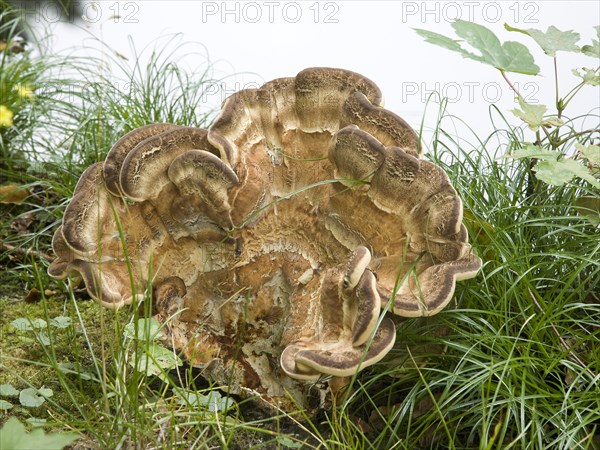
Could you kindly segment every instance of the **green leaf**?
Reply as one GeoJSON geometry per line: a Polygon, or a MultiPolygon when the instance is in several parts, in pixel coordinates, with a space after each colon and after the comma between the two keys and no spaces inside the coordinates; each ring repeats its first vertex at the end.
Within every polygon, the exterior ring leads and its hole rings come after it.
{"type": "Polygon", "coordinates": [[[19,318],[12,321],[11,325],[20,331],[30,331],[36,329],[42,329],[47,327],[47,322],[44,320],[39,318],[32,321],[26,318],[19,318]]]}
{"type": "Polygon", "coordinates": [[[580,34],[571,30],[563,32],[553,26],[549,27],[546,32],[535,29],[520,29],[504,24],[505,29],[522,33],[528,35],[533,38],[546,54],[552,57],[555,57],[557,51],[577,52],[581,51],[576,44],[580,39],[580,34]]]}
{"type": "Polygon", "coordinates": [[[13,397],[15,397],[19,395],[19,391],[9,384],[4,384],[0,385],[0,396],[13,397]]]}
{"type": "Polygon", "coordinates": [[[288,448],[302,448],[304,444],[301,442],[291,440],[289,437],[285,436],[277,436],[276,439],[278,445],[288,448]]]}
{"type": "Polygon", "coordinates": [[[16,417],[10,417],[4,424],[0,431],[0,449],[13,450],[30,450],[34,449],[53,450],[60,450],[76,441],[79,437],[77,434],[64,432],[50,433],[46,434],[43,429],[36,429],[28,433],[25,427],[16,417]]]}
{"type": "Polygon", "coordinates": [[[535,165],[533,169],[536,173],[536,177],[548,184],[560,186],[572,180],[576,176],[589,182],[596,187],[600,187],[600,182],[593,177],[585,167],[575,160],[562,158],[558,160],[541,160],[535,165]]]}
{"type": "Polygon", "coordinates": [[[544,149],[542,147],[531,144],[526,145],[528,146],[515,150],[513,153],[505,155],[505,157],[510,158],[516,159],[529,158],[535,158],[543,160],[550,159],[557,159],[558,153],[544,149]]]}
{"type": "Polygon", "coordinates": [[[157,344],[151,343],[145,351],[139,351],[136,356],[129,363],[139,372],[157,376],[162,374],[164,372],[175,368],[183,364],[182,360],[171,350],[165,348],[157,344]]]}
{"type": "Polygon", "coordinates": [[[572,180],[576,176],[589,182],[596,187],[600,187],[600,182],[589,172],[587,168],[578,161],[568,158],[563,158],[561,154],[556,152],[547,150],[532,144],[530,144],[525,147],[517,150],[510,154],[504,156],[508,158],[520,159],[525,158],[536,158],[539,160],[533,168],[537,178],[549,184],[556,185],[561,185],[572,180]]]}
{"type": "Polygon", "coordinates": [[[578,151],[593,165],[600,165],[600,146],[591,144],[585,146],[579,143],[576,143],[575,146],[578,151]]]}
{"type": "Polygon", "coordinates": [[[189,405],[208,410],[212,412],[223,412],[230,408],[234,404],[233,400],[228,397],[224,397],[217,391],[209,391],[207,395],[204,395],[197,392],[183,389],[177,391],[177,394],[180,398],[178,402],[183,405],[189,405]]]}
{"type": "Polygon", "coordinates": [[[520,43],[512,41],[507,41],[502,46],[505,56],[505,61],[503,66],[497,68],[505,71],[533,75],[538,75],[540,68],[534,63],[534,59],[527,47],[520,43]]]}
{"type": "Polygon", "coordinates": [[[37,341],[38,340],[42,345],[47,346],[51,344],[51,342],[50,338],[48,334],[45,330],[43,330],[36,334],[37,341]]]}
{"type": "Polygon", "coordinates": [[[486,27],[467,21],[458,20],[452,25],[457,35],[481,53],[481,56],[471,52],[462,47],[461,42],[431,31],[420,29],[414,30],[428,42],[459,53],[464,57],[490,65],[502,71],[535,75],[539,73],[539,67],[535,65],[534,60],[527,47],[517,42],[509,41],[502,44],[493,32],[486,27]]]}
{"type": "Polygon", "coordinates": [[[57,328],[62,329],[66,328],[72,325],[72,320],[70,317],[64,316],[57,316],[57,317],[50,319],[50,325],[57,328]]]}
{"type": "Polygon", "coordinates": [[[87,381],[90,380],[94,381],[99,382],[99,379],[95,377],[92,373],[86,371],[81,368],[80,364],[71,362],[66,362],[62,363],[59,363],[57,367],[61,372],[69,374],[76,374],[80,378],[87,381]]]}
{"type": "Polygon", "coordinates": [[[443,35],[437,33],[422,29],[414,29],[420,36],[424,38],[426,42],[463,54],[468,53],[461,46],[459,42],[451,39],[443,35]]]}
{"type": "Polygon", "coordinates": [[[572,72],[575,76],[582,78],[584,84],[587,84],[592,86],[596,86],[600,85],[600,75],[595,74],[597,71],[593,69],[582,68],[584,74],[580,74],[579,69],[573,69],[572,72]]]}
{"type": "Polygon", "coordinates": [[[539,67],[534,64],[534,59],[527,48],[518,42],[508,41],[502,44],[493,32],[484,26],[462,20],[458,20],[452,25],[458,36],[462,38],[481,53],[481,57],[472,58],[504,71],[535,75],[539,72],[539,67]]]}
{"type": "Polygon", "coordinates": [[[32,426],[32,428],[37,428],[45,426],[47,424],[47,420],[45,419],[38,418],[32,417],[26,418],[26,422],[32,426]]]}
{"type": "Polygon", "coordinates": [[[510,111],[515,115],[528,124],[529,128],[536,132],[540,127],[555,126],[559,126],[563,124],[561,120],[554,118],[548,118],[544,119],[544,114],[548,108],[544,105],[534,105],[526,103],[522,98],[519,98],[519,104],[522,109],[520,110],[516,108],[510,111]]]}
{"type": "Polygon", "coordinates": [[[1,399],[0,400],[0,410],[4,410],[5,411],[13,408],[13,404],[8,401],[1,399]]]}
{"type": "Polygon", "coordinates": [[[503,65],[503,61],[504,55],[502,50],[502,46],[499,40],[493,32],[484,26],[466,21],[458,20],[452,24],[457,35],[463,39],[472,46],[481,52],[481,61],[485,63],[490,64],[497,68],[503,65]]]}
{"type": "Polygon", "coordinates": [[[592,39],[592,45],[585,45],[581,47],[581,52],[588,56],[594,57],[596,58],[600,58],[600,26],[593,27],[596,29],[598,39],[592,39]]]}
{"type": "Polygon", "coordinates": [[[22,406],[34,408],[41,406],[45,402],[45,398],[41,395],[38,394],[38,390],[31,388],[26,388],[21,391],[19,396],[19,400],[22,406]]]}
{"type": "Polygon", "coordinates": [[[153,318],[147,318],[149,319],[142,318],[137,321],[137,329],[136,324],[132,323],[127,324],[124,329],[125,335],[131,339],[150,342],[161,337],[162,335],[160,322],[153,318]]]}
{"type": "Polygon", "coordinates": [[[48,398],[53,396],[53,392],[52,389],[43,387],[39,389],[38,388],[38,393],[43,396],[43,397],[48,398]]]}
{"type": "Polygon", "coordinates": [[[582,46],[581,51],[585,55],[597,58],[600,58],[600,41],[596,40],[592,40],[592,45],[586,45],[582,46]]]}
{"type": "Polygon", "coordinates": [[[34,319],[31,323],[33,328],[36,329],[43,329],[47,328],[48,325],[46,321],[42,319],[38,318],[39,319],[34,319]]]}
{"type": "Polygon", "coordinates": [[[514,32],[518,32],[527,35],[529,35],[527,31],[527,30],[514,27],[511,26],[506,23],[504,23],[504,27],[507,31],[514,32]]]}
{"type": "Polygon", "coordinates": [[[28,320],[22,317],[18,317],[20,318],[13,320],[10,324],[15,328],[20,331],[24,331],[33,330],[33,328],[28,320]]]}
{"type": "Polygon", "coordinates": [[[555,57],[557,51],[575,52],[579,52],[580,50],[576,44],[580,39],[580,35],[572,30],[566,31],[559,31],[555,26],[550,26],[545,33],[541,30],[531,29],[529,31],[530,36],[537,42],[544,51],[544,52],[550,56],[555,57]]]}

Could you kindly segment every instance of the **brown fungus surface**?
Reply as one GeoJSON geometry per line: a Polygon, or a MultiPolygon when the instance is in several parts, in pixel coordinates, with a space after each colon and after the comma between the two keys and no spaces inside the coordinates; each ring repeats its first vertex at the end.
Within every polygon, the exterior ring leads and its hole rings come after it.
{"type": "Polygon", "coordinates": [[[166,341],[178,349],[212,381],[243,397],[257,394],[280,407],[306,406],[307,387],[316,381],[348,376],[382,359],[395,343],[395,327],[385,310],[405,318],[435,315],[450,302],[457,281],[475,276],[482,262],[472,252],[462,220],[462,203],[444,171],[420,156],[416,134],[401,118],[381,106],[381,93],[375,84],[359,74],[339,69],[310,67],[293,78],[276,79],[257,89],[243,90],[227,98],[215,123],[207,130],[156,123],[133,131],[117,141],[104,162],[92,166],[82,175],[53,242],[57,257],[48,270],[53,277],[81,276],[91,296],[107,307],[117,308],[142,298],[152,285],[155,316],[165,324],[166,341]]]}

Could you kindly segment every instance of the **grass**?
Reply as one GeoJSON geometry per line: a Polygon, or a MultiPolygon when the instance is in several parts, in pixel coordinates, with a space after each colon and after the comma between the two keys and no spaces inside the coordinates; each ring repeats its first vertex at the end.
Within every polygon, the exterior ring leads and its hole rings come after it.
{"type": "MultiPolygon", "coordinates": [[[[211,386],[189,365],[152,375],[144,368],[155,361],[150,322],[138,321],[145,313],[134,308],[116,312],[97,308],[77,286],[54,281],[45,274],[50,238],[80,173],[89,164],[103,158],[114,140],[129,130],[149,122],[164,121],[195,126],[207,126],[214,112],[202,110],[202,94],[212,80],[209,66],[190,75],[170,53],[181,44],[175,36],[156,47],[135,54],[135,61],[147,61],[144,66],[124,60],[105,47],[91,63],[72,57],[61,89],[46,91],[25,104],[15,97],[1,100],[19,106],[14,128],[2,129],[2,180],[5,185],[26,186],[29,194],[23,202],[3,206],[0,218],[2,225],[0,347],[2,352],[0,379],[18,388],[50,386],[55,394],[38,408],[15,407],[0,414],[2,423],[8,417],[45,419],[47,429],[72,429],[83,436],[72,448],[169,448],[176,449],[243,448],[398,449],[431,448],[526,449],[600,449],[600,244],[598,227],[577,209],[577,198],[598,193],[576,181],[557,188],[536,181],[527,161],[500,158],[523,139],[523,130],[505,125],[500,113],[493,110],[494,120],[503,124],[488,138],[456,136],[448,132],[459,119],[446,114],[442,101],[432,139],[426,143],[428,157],[445,169],[464,201],[466,225],[477,253],[485,260],[479,277],[457,284],[456,306],[430,319],[399,319],[397,344],[384,361],[359,373],[350,394],[334,408],[311,418],[302,413],[278,414],[260,408],[260,403],[235,398],[227,403],[216,386],[211,386]],[[18,317],[49,320],[60,315],[72,318],[68,328],[47,328],[50,344],[44,345],[41,331],[19,332],[9,324],[18,317]],[[74,73],[93,74],[94,83],[81,90],[74,73]],[[114,89],[115,81],[130,83],[131,97],[114,89]],[[68,89],[73,101],[55,101],[68,89]],[[130,338],[125,328],[135,328],[138,339],[130,338]],[[55,113],[65,120],[51,120],[55,113]],[[112,70],[96,70],[108,65],[112,70]]],[[[64,61],[51,54],[2,55],[4,67],[21,63],[28,71],[27,83],[43,83],[64,61]]],[[[12,72],[12,84],[26,71],[12,72]]]]}

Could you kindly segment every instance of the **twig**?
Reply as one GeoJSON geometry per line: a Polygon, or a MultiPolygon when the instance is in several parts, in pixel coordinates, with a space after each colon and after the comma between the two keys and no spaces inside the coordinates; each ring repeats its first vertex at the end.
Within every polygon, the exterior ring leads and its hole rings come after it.
{"type": "Polygon", "coordinates": [[[576,137],[583,135],[590,134],[600,131],[600,128],[596,128],[594,129],[590,129],[574,133],[562,139],[556,143],[557,147],[563,144],[573,138],[576,137]]]}
{"type": "Polygon", "coordinates": [[[9,244],[2,242],[1,245],[2,250],[13,253],[16,253],[20,255],[27,256],[32,255],[36,257],[50,262],[56,259],[52,256],[40,251],[28,248],[19,247],[9,244]]]}
{"type": "Polygon", "coordinates": [[[507,76],[504,70],[500,70],[500,72],[505,81],[507,82],[509,86],[517,96],[517,97],[522,98],[523,98],[517,88],[510,80],[507,76]]]}
{"type": "MultiPolygon", "coordinates": [[[[568,352],[569,355],[589,373],[592,378],[596,376],[571,348],[561,335],[555,325],[551,321],[550,324],[551,327],[558,338],[564,351],[568,352]]],[[[544,311],[529,287],[528,290],[534,304],[540,313],[544,311]]]]}

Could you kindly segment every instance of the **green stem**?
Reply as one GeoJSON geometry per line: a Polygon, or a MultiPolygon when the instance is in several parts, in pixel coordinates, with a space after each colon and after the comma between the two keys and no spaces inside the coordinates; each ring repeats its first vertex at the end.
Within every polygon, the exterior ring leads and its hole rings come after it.
{"type": "Polygon", "coordinates": [[[594,129],[590,129],[570,134],[566,137],[565,137],[556,143],[556,146],[559,147],[563,144],[572,139],[576,137],[588,134],[591,134],[595,132],[600,132],[600,128],[596,128],[594,129]]]}
{"type": "Polygon", "coordinates": [[[562,113],[564,109],[564,105],[560,104],[562,103],[559,98],[558,74],[557,63],[557,59],[555,56],[553,59],[554,68],[555,84],[555,102],[557,110],[557,115],[560,120],[562,113]]]}
{"type": "Polygon", "coordinates": [[[518,90],[510,80],[507,76],[505,71],[504,70],[500,70],[500,72],[502,76],[508,84],[510,88],[514,91],[518,98],[524,101],[525,101],[523,97],[521,95],[518,90]]]}
{"type": "Polygon", "coordinates": [[[562,104],[563,110],[565,109],[568,104],[574,97],[585,84],[586,83],[582,82],[581,83],[577,85],[567,94],[563,100],[562,104]]]}

